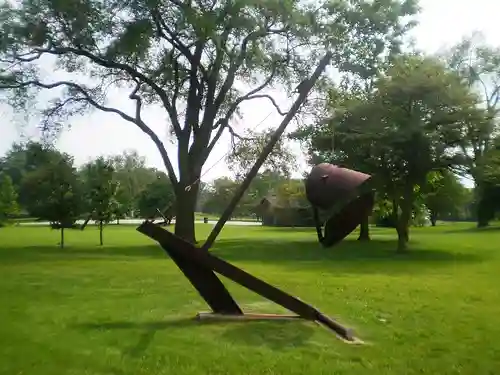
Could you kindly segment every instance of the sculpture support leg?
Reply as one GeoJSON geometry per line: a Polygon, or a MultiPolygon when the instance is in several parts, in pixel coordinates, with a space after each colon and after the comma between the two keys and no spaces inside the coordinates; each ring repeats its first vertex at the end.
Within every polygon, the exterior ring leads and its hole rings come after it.
{"type": "Polygon", "coordinates": [[[164,229],[150,222],[145,222],[138,227],[138,231],[145,234],[154,239],[167,249],[169,253],[175,254],[174,256],[184,257],[191,262],[199,269],[212,270],[220,274],[293,312],[305,319],[318,322],[335,331],[338,335],[347,340],[352,341],[354,340],[353,334],[351,330],[344,327],[340,324],[327,317],[313,307],[302,301],[263,281],[233,265],[213,255],[209,252],[199,248],[185,241],[164,229]]]}
{"type": "Polygon", "coordinates": [[[138,231],[158,241],[162,247],[176,264],[187,278],[210,307],[214,313],[221,314],[228,314],[239,315],[243,314],[240,308],[224,285],[212,270],[196,262],[191,261],[189,252],[185,252],[175,251],[172,246],[163,242],[161,237],[153,236],[151,230],[157,228],[168,234],[169,232],[162,229],[158,226],[148,222],[148,225],[143,224],[137,228],[138,231]]]}

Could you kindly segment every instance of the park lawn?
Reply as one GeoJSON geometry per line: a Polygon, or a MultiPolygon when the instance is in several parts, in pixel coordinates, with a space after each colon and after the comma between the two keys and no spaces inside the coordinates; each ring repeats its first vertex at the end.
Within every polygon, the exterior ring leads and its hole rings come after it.
{"type": "MultiPolygon", "coordinates": [[[[105,247],[98,247],[98,230],[68,231],[66,249],[57,248],[58,233],[47,228],[13,227],[0,229],[0,374],[60,375],[219,374],[395,374],[497,374],[500,368],[500,295],[498,282],[500,273],[500,229],[474,231],[467,225],[444,226],[412,230],[411,252],[404,255],[394,254],[395,238],[392,230],[374,229],[372,243],[358,243],[353,235],[337,247],[325,250],[316,244],[313,230],[276,229],[260,227],[240,227],[227,225],[214,249],[215,253],[297,296],[354,329],[367,345],[357,346],[343,343],[329,331],[310,322],[255,322],[205,324],[190,319],[196,312],[207,308],[188,282],[158,246],[129,226],[105,228],[105,247]]],[[[283,312],[280,308],[241,287],[226,282],[237,301],[248,311],[283,312]]],[[[211,226],[198,225],[199,238],[205,236],[211,226]]]]}

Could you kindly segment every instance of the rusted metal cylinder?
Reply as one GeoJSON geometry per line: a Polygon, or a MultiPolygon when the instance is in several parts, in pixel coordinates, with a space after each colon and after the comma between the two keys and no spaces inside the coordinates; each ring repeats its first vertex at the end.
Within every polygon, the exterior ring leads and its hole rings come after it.
{"type": "Polygon", "coordinates": [[[327,219],[324,224],[325,232],[324,236],[320,236],[320,229],[318,228],[318,237],[323,246],[328,247],[335,245],[353,231],[361,222],[365,218],[370,215],[374,204],[374,192],[369,190],[362,192],[357,191],[361,185],[372,177],[368,174],[326,163],[322,163],[314,166],[305,182],[306,194],[308,201],[316,208],[326,210],[330,209],[339,202],[344,200],[343,206],[337,210],[335,208],[335,214],[327,219]]]}
{"type": "Polygon", "coordinates": [[[351,194],[363,183],[371,177],[370,175],[353,170],[326,163],[322,163],[313,167],[305,183],[306,195],[310,203],[315,206],[322,209],[329,209],[338,201],[344,199],[351,194]]]}

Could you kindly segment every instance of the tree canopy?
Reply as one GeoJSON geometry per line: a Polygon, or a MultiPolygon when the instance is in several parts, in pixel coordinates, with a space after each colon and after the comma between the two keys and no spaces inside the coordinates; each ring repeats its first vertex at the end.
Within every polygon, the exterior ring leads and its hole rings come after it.
{"type": "Polygon", "coordinates": [[[61,234],[60,246],[64,248],[64,229],[72,227],[84,208],[82,196],[83,190],[71,157],[64,155],[64,157],[52,164],[45,165],[40,168],[29,173],[23,181],[23,190],[27,192],[30,200],[30,212],[37,217],[50,221],[54,228],[60,228],[61,234]]]}
{"type": "Polygon", "coordinates": [[[18,196],[11,178],[6,174],[0,173],[0,227],[11,216],[17,213],[19,208],[17,201],[18,196]]]}
{"type": "Polygon", "coordinates": [[[56,98],[43,111],[42,129],[47,133],[57,132],[69,117],[92,108],[116,114],[136,126],[149,136],[159,150],[177,197],[178,212],[176,232],[187,239],[194,240],[193,216],[198,188],[184,189],[199,179],[204,163],[244,101],[266,99],[276,104],[266,90],[279,84],[289,92],[308,75],[326,49],[332,50],[334,66],[342,71],[356,71],[374,56],[371,49],[397,51],[405,33],[415,22],[410,18],[418,11],[415,0],[389,0],[384,2],[336,0],[326,0],[316,4],[304,1],[202,0],[134,0],[125,2],[116,0],[23,0],[15,5],[7,1],[0,7],[0,61],[3,65],[0,75],[0,87],[9,90],[11,102],[16,107],[31,111],[32,100],[41,89],[57,90],[56,98]],[[178,148],[178,175],[171,161],[162,140],[142,118],[144,106],[155,104],[164,109],[178,148]],[[132,113],[108,105],[107,90],[112,87],[129,88],[129,98],[136,105],[132,113]],[[53,62],[60,73],[48,77],[39,66],[40,61],[53,62]]]}
{"type": "Polygon", "coordinates": [[[390,199],[394,212],[398,216],[397,225],[400,249],[405,249],[408,238],[408,229],[415,201],[427,183],[429,172],[442,171],[462,164],[463,160],[454,152],[460,144],[463,127],[485,121],[485,113],[478,105],[478,99],[458,75],[448,69],[436,59],[415,54],[396,56],[385,72],[376,79],[371,93],[359,95],[355,92],[332,91],[330,106],[333,115],[331,120],[318,126],[312,125],[302,129],[294,136],[309,141],[309,150],[313,159],[325,158],[373,174],[378,191],[390,199]]]}

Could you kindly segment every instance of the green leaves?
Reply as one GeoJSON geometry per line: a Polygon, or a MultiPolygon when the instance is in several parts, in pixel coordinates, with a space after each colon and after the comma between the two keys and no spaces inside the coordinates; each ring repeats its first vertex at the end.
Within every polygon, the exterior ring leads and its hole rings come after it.
{"type": "MultiPolygon", "coordinates": [[[[236,143],[233,147],[232,151],[227,157],[228,166],[231,171],[235,173],[237,179],[242,179],[248,172],[251,168],[269,140],[273,133],[273,130],[258,132],[247,130],[243,137],[237,137],[236,143]]],[[[296,157],[284,139],[280,139],[275,146],[263,165],[263,169],[289,176],[296,165],[296,157]]]]}
{"type": "Polygon", "coordinates": [[[106,160],[102,157],[100,157],[94,161],[87,164],[83,167],[82,174],[85,191],[85,195],[88,212],[92,214],[93,219],[104,223],[108,223],[114,219],[114,215],[117,210],[118,203],[116,199],[116,195],[118,190],[119,184],[115,177],[115,171],[110,161],[106,160]]]}
{"type": "Polygon", "coordinates": [[[141,217],[157,217],[157,209],[163,212],[168,207],[173,208],[175,201],[175,194],[171,183],[168,178],[164,173],[160,173],[155,180],[146,186],[139,194],[137,198],[137,204],[141,217]]]}
{"type": "Polygon", "coordinates": [[[44,220],[59,224],[64,227],[70,227],[81,213],[83,208],[82,201],[82,187],[75,169],[73,168],[71,159],[64,155],[60,160],[44,165],[39,168],[28,173],[23,180],[22,189],[28,197],[29,205],[29,210],[31,214],[44,220]]]}
{"type": "Polygon", "coordinates": [[[9,175],[0,172],[0,226],[8,218],[13,215],[18,213],[19,209],[17,202],[18,196],[13,183],[9,175]]]}

